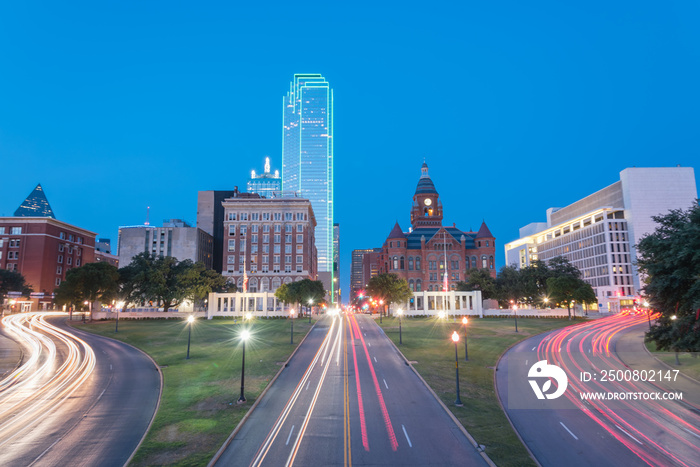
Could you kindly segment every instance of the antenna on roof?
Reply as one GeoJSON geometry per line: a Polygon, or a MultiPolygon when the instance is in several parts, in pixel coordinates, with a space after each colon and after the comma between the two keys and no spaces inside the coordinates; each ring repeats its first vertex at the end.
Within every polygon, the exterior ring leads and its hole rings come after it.
{"type": "Polygon", "coordinates": [[[147,206],[147,215],[146,220],[144,225],[148,226],[149,225],[150,225],[149,219],[150,215],[150,206],[147,206]]]}

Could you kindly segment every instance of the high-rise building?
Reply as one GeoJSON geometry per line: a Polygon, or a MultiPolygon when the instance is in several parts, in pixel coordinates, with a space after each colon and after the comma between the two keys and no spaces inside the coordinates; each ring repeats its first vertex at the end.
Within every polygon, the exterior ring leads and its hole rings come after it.
{"type": "Polygon", "coordinates": [[[27,197],[14,213],[14,217],[46,217],[55,218],[55,216],[40,184],[39,183],[27,197]]]}
{"type": "Polygon", "coordinates": [[[213,257],[212,268],[221,274],[223,270],[222,260],[224,248],[224,210],[222,204],[225,199],[240,195],[237,186],[233,190],[217,191],[198,191],[197,216],[197,227],[206,232],[213,237],[213,257]]]}
{"type": "Polygon", "coordinates": [[[202,262],[207,268],[211,269],[213,264],[214,244],[213,237],[208,232],[196,227],[192,227],[184,221],[179,219],[171,219],[163,222],[161,227],[146,225],[128,226],[119,228],[118,250],[119,264],[126,266],[130,264],[133,257],[141,253],[147,252],[153,255],[173,257],[180,261],[187,259],[197,262],[202,262]]]}
{"type": "Polygon", "coordinates": [[[339,242],[340,230],[339,223],[333,223],[333,275],[332,279],[333,283],[333,290],[335,293],[333,298],[334,300],[333,305],[339,304],[341,300],[340,293],[340,276],[339,272],[340,260],[340,254],[339,242]]]}
{"type": "Polygon", "coordinates": [[[282,186],[281,178],[278,169],[271,173],[270,158],[266,156],[263,173],[257,174],[254,169],[251,173],[251,177],[247,183],[247,193],[256,193],[264,197],[268,198],[272,197],[281,192],[282,186]]]}
{"type": "Polygon", "coordinates": [[[331,295],[331,301],[335,303],[335,291],[333,277],[333,93],[329,84],[321,74],[296,74],[283,103],[282,187],[283,191],[297,192],[302,197],[310,200],[317,221],[316,232],[316,245],[318,253],[318,275],[331,295]]]}
{"type": "Polygon", "coordinates": [[[356,249],[352,251],[351,262],[350,292],[350,300],[356,298],[360,290],[363,290],[367,282],[364,277],[363,270],[363,259],[365,255],[374,251],[373,249],[356,249]]]}
{"type": "Polygon", "coordinates": [[[505,245],[506,263],[519,269],[530,265],[535,260],[547,261],[558,256],[566,258],[581,271],[583,279],[591,285],[598,298],[598,303],[602,311],[619,311],[632,305],[642,286],[637,269],[636,246],[645,235],[653,232],[657,228],[651,217],[666,214],[672,209],[687,209],[697,202],[697,191],[694,172],[692,167],[664,167],[660,168],[628,168],[620,172],[620,180],[563,208],[549,208],[546,212],[547,222],[532,223],[520,229],[520,238],[505,245]]]}

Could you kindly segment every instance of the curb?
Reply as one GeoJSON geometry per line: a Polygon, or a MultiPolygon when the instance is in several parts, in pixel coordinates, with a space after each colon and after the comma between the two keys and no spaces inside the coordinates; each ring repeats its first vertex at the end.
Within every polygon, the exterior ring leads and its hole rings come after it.
{"type": "Polygon", "coordinates": [[[253,405],[249,409],[217,452],[207,465],[207,467],[213,467],[228,447],[257,406],[264,397],[269,388],[271,387],[282,372],[287,366],[298,350],[303,344],[311,332],[315,327],[319,320],[317,320],[309,330],[280,369],[256,399],[253,405]]]}
{"type": "Polygon", "coordinates": [[[160,381],[160,388],[156,406],[152,417],[142,437],[130,456],[125,463],[124,466],[125,467],[132,461],[140,447],[143,443],[153,424],[160,406],[160,404],[162,397],[164,383],[163,376],[161,369],[152,357],[142,350],[128,343],[106,336],[104,336],[73,327],[69,322],[67,326],[71,328],[91,335],[105,338],[123,344],[132,348],[143,354],[151,361],[158,372],[160,381]]]}
{"type": "MultiPolygon", "coordinates": [[[[404,361],[406,365],[410,367],[414,374],[416,375],[455,424],[461,431],[485,461],[490,467],[497,467],[495,463],[490,458],[486,452],[480,448],[480,446],[472,436],[432,389],[398,348],[394,342],[389,338],[381,327],[378,329],[380,329],[384,335],[404,361]]],[[[373,322],[379,327],[378,323],[373,322]]]]}
{"type": "Polygon", "coordinates": [[[663,365],[671,370],[679,370],[679,373],[679,374],[695,383],[700,385],[700,381],[699,381],[676,368],[672,366],[661,360],[652,353],[649,350],[646,346],[644,341],[642,341],[642,346],[647,353],[649,355],[657,361],[663,365]]]}

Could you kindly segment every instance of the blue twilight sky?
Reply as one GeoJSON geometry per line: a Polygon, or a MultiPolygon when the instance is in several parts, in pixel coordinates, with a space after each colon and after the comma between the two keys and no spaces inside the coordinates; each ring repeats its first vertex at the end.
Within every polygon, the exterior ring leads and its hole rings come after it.
{"type": "MultiPolygon", "coordinates": [[[[336,221],[341,223],[341,269],[343,290],[348,290],[351,249],[380,246],[397,219],[407,231],[411,201],[424,157],[445,208],[445,223],[476,230],[484,218],[500,245],[517,238],[518,228],[533,221],[544,221],[547,207],[564,206],[617,180],[622,169],[631,166],[692,166],[700,170],[700,27],[700,5],[696,1],[488,2],[258,2],[112,2],[25,2],[0,4],[0,215],[10,215],[40,181],[58,218],[112,239],[116,250],[117,226],[144,223],[149,205],[151,225],[171,217],[196,222],[197,190],[243,188],[251,169],[261,171],[265,155],[272,157],[272,169],[281,169],[282,100],[294,73],[322,72],[335,90],[336,221]]],[[[498,267],[504,264],[502,248],[498,247],[498,267]]]]}

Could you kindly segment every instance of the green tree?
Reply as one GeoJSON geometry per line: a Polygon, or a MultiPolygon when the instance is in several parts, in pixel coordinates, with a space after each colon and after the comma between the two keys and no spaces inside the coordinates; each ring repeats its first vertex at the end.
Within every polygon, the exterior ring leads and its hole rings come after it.
{"type": "Polygon", "coordinates": [[[482,299],[488,299],[496,297],[496,281],[491,275],[488,269],[475,269],[466,270],[466,281],[461,281],[457,283],[456,290],[461,291],[472,291],[479,290],[482,294],[482,299]]]}
{"type": "Polygon", "coordinates": [[[8,292],[20,292],[24,296],[29,296],[33,291],[31,287],[27,285],[24,276],[17,272],[4,269],[0,269],[0,298],[5,298],[8,292]]]}
{"type": "Polygon", "coordinates": [[[275,292],[275,296],[280,300],[288,304],[296,304],[301,312],[301,305],[308,306],[310,300],[313,305],[321,304],[324,301],[325,291],[322,281],[313,281],[307,278],[300,281],[282,284],[275,292]]]}
{"type": "Polygon", "coordinates": [[[383,273],[371,278],[367,286],[367,293],[373,297],[384,301],[384,305],[388,308],[393,303],[405,303],[414,295],[406,280],[393,273],[383,273]]]}
{"type": "Polygon", "coordinates": [[[645,285],[644,292],[653,308],[662,314],[656,323],[648,333],[646,339],[654,342],[659,350],[682,352],[700,352],[700,208],[697,203],[687,210],[672,210],[664,215],[656,216],[652,218],[657,225],[655,231],[643,237],[637,245],[639,270],[644,274],[645,285]]]}
{"type": "Polygon", "coordinates": [[[547,286],[551,299],[561,306],[567,306],[569,320],[571,317],[571,308],[573,302],[586,303],[588,304],[596,302],[596,297],[591,285],[581,279],[572,276],[568,274],[563,274],[551,277],[547,281],[547,286]]]}
{"type": "Polygon", "coordinates": [[[201,262],[197,262],[183,272],[183,276],[181,280],[182,287],[187,291],[186,298],[192,301],[193,305],[202,307],[204,299],[207,298],[209,293],[214,292],[222,292],[228,288],[226,278],[216,271],[209,269],[201,262]]]}
{"type": "Polygon", "coordinates": [[[503,266],[499,272],[496,281],[496,297],[502,305],[509,306],[511,302],[516,303],[522,299],[523,295],[523,285],[520,272],[514,267],[510,266],[503,266]]]}
{"type": "Polygon", "coordinates": [[[546,262],[539,260],[535,260],[531,264],[520,271],[523,297],[523,301],[532,305],[538,305],[543,303],[544,298],[548,297],[547,283],[547,279],[553,275],[553,271],[548,266],[546,262]]]}
{"type": "Polygon", "coordinates": [[[61,283],[56,291],[55,301],[60,305],[71,303],[80,303],[87,300],[90,304],[91,320],[92,318],[92,303],[98,301],[105,303],[117,298],[119,290],[119,273],[116,267],[104,262],[89,263],[77,268],[70,269],[66,273],[66,279],[61,283]]]}

